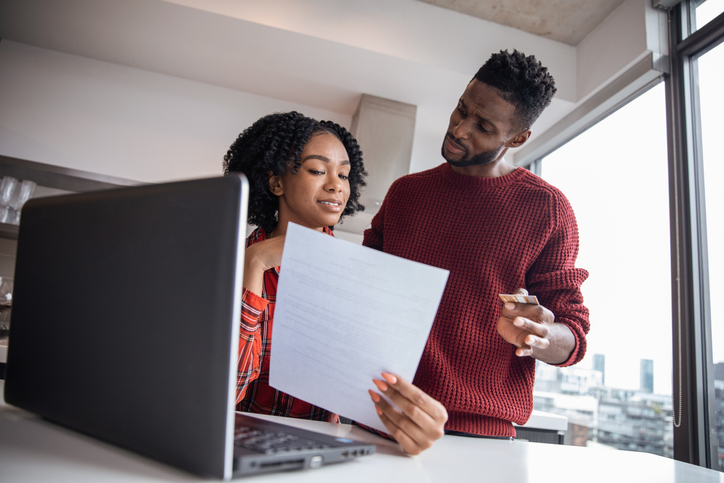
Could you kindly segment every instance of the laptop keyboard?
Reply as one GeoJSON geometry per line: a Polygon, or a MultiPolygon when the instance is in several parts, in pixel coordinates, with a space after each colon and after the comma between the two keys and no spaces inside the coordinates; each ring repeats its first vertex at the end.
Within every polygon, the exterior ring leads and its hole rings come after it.
{"type": "Polygon", "coordinates": [[[254,451],[266,454],[273,454],[309,450],[329,448],[331,446],[316,441],[300,438],[294,435],[282,432],[263,430],[255,428],[237,426],[235,429],[235,445],[254,451]]]}

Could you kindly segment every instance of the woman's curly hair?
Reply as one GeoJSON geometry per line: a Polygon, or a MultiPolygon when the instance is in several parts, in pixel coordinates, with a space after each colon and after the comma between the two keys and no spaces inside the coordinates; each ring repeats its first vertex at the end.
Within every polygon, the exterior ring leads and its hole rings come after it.
{"type": "Polygon", "coordinates": [[[240,171],[249,179],[250,189],[248,223],[259,226],[269,234],[277,224],[278,198],[270,192],[268,184],[271,171],[274,175],[283,176],[289,166],[292,174],[296,174],[301,166],[300,154],[312,135],[316,133],[327,132],[337,137],[343,144],[349,157],[351,168],[348,178],[350,186],[350,195],[346,206],[340,218],[364,210],[364,206],[359,203],[360,189],[366,185],[364,180],[365,174],[362,153],[356,140],[345,128],[331,121],[318,121],[294,111],[285,113],[276,113],[264,116],[242,132],[228,150],[223,163],[224,175],[240,171]]]}
{"type": "Polygon", "coordinates": [[[493,54],[474,76],[475,79],[499,90],[502,98],[516,107],[515,112],[519,129],[529,129],[538,117],[549,104],[556,91],[554,79],[545,67],[533,56],[528,56],[516,50],[510,53],[506,50],[502,50],[498,54],[493,54]]]}

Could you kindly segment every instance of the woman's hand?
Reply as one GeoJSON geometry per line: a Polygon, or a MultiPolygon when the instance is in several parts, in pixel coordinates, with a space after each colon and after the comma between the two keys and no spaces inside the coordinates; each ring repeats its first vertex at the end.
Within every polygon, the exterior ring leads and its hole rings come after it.
{"type": "Polygon", "coordinates": [[[263,280],[264,272],[280,265],[284,246],[285,236],[279,236],[270,238],[250,246],[245,251],[244,276],[243,284],[245,288],[259,296],[262,296],[263,280]]]}
{"type": "Polygon", "coordinates": [[[390,373],[382,373],[383,380],[372,379],[378,389],[398,407],[400,411],[374,391],[369,391],[371,398],[375,404],[378,415],[390,434],[402,447],[405,452],[411,455],[416,455],[431,447],[435,441],[444,435],[444,426],[448,418],[447,412],[443,405],[409,382],[390,373]]]}

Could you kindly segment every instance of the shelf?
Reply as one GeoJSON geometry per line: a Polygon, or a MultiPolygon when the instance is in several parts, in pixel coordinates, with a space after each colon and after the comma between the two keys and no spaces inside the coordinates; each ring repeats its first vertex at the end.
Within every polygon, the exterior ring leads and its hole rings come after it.
{"type": "Polygon", "coordinates": [[[11,176],[21,180],[31,180],[40,186],[73,192],[92,191],[145,184],[137,181],[67,168],[0,155],[0,177],[11,176]]]}
{"type": "Polygon", "coordinates": [[[0,223],[0,238],[10,239],[17,240],[18,236],[18,226],[16,225],[4,223],[0,223]]]}
{"type": "MultiPolygon", "coordinates": [[[[61,194],[90,191],[94,191],[146,184],[137,181],[67,168],[0,155],[0,178],[10,176],[20,180],[33,180],[37,185],[34,197],[48,196],[50,194],[61,194]]],[[[0,223],[0,238],[18,240],[18,225],[0,223]]]]}

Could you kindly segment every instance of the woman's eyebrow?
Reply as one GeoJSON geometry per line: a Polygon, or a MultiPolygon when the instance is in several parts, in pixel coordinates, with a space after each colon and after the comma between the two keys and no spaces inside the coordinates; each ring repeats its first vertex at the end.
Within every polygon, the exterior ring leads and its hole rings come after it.
{"type": "MultiPolygon", "coordinates": [[[[324,156],[315,154],[311,154],[304,158],[302,161],[303,162],[309,159],[317,159],[322,161],[326,163],[330,163],[330,159],[324,156]]],[[[347,165],[351,164],[349,160],[343,160],[339,163],[343,165],[347,165]]]]}

